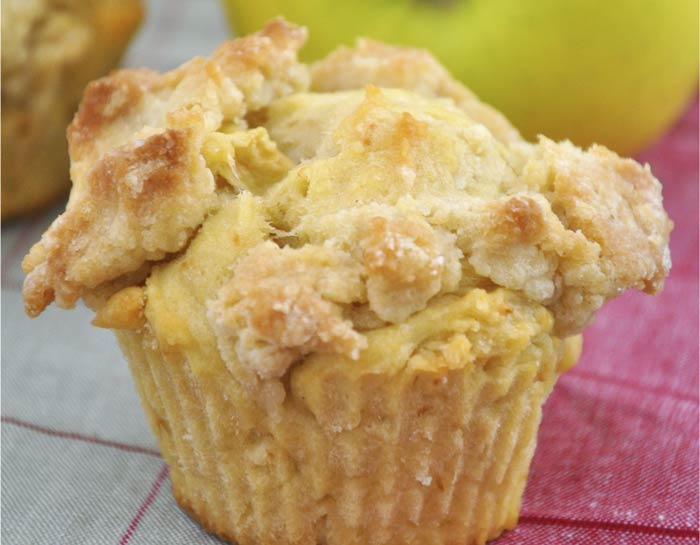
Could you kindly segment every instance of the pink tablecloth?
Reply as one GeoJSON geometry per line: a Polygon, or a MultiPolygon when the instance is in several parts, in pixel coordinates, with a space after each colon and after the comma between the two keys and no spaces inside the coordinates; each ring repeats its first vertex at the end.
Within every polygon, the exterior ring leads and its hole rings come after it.
{"type": "MultiPolygon", "coordinates": [[[[698,111],[697,101],[668,136],[641,157],[664,183],[665,204],[676,225],[672,238],[673,269],[663,294],[655,299],[632,292],[607,305],[587,332],[583,359],[561,379],[546,406],[519,526],[499,539],[496,545],[607,544],[653,545],[698,543],[698,111]]],[[[176,507],[169,490],[167,471],[148,430],[126,366],[110,334],[90,327],[91,313],[81,307],[70,313],[53,309],[32,323],[22,314],[20,259],[59,208],[2,228],[2,544],[219,544],[176,507]]],[[[225,32],[221,23],[213,33],[210,21],[219,16],[215,2],[167,1],[153,2],[150,23],[126,62],[168,67],[189,56],[210,50],[225,32]],[[181,37],[172,43],[162,39],[167,33],[181,37]]]]}

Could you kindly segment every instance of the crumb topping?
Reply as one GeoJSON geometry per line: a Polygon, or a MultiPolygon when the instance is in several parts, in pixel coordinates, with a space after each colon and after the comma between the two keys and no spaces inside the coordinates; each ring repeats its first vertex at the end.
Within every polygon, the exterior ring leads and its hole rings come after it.
{"type": "MultiPolygon", "coordinates": [[[[223,44],[210,59],[194,59],[177,69],[162,75],[148,70],[122,70],[89,85],[68,132],[73,188],[67,210],[56,220],[24,260],[23,267],[27,275],[24,291],[27,312],[34,317],[54,300],[62,307],[70,307],[89,290],[184,248],[193,233],[219,204],[214,176],[205,159],[203,147],[211,134],[233,129],[245,133],[244,115],[249,108],[260,108],[273,99],[307,85],[306,67],[296,62],[296,51],[304,41],[305,31],[276,19],[259,33],[223,44]]],[[[276,155],[258,134],[231,137],[233,150],[249,161],[238,161],[241,166],[230,181],[244,183],[249,173],[256,177],[255,159],[276,155]]],[[[275,165],[267,166],[259,185],[281,173],[287,165],[275,156],[275,165]]]]}
{"type": "Polygon", "coordinates": [[[405,217],[389,218],[373,217],[367,225],[362,228],[358,242],[367,277],[367,289],[370,308],[381,318],[397,324],[413,313],[424,308],[432,297],[441,292],[448,292],[454,289],[460,278],[459,261],[461,253],[454,245],[454,236],[433,229],[425,220],[419,217],[411,218],[405,217]]]}
{"type": "MultiPolygon", "coordinates": [[[[26,311],[36,316],[53,300],[70,307],[82,296],[106,306],[97,322],[116,327],[140,326],[152,298],[197,293],[183,319],[214,334],[222,357],[229,366],[243,366],[262,380],[283,377],[292,365],[313,354],[337,355],[351,361],[361,359],[381,331],[397,331],[415,316],[479,289],[508,293],[561,338],[580,333],[603,303],[630,287],[658,293],[670,268],[668,241],[672,224],[662,207],[661,186],[649,169],[596,145],[588,150],[542,138],[536,143],[524,142],[506,120],[458,83],[427,53],[361,40],[354,49],[342,48],[309,69],[295,59],[305,31],[276,19],[259,34],[225,43],[210,59],[196,59],[167,74],[128,70],[91,84],[69,132],[74,186],[68,208],[24,259],[26,311]],[[132,278],[140,291],[110,298],[110,289],[128,289],[132,278]],[[129,301],[133,312],[115,312],[120,300],[129,301]],[[243,224],[256,225],[255,236],[245,235],[243,224]],[[230,207],[221,203],[250,202],[256,206],[230,207]],[[173,256],[191,256],[176,267],[173,256]]],[[[438,348],[428,345],[414,354],[411,365],[422,368],[437,358],[458,366],[464,353],[488,353],[488,346],[472,346],[463,334],[441,335],[441,323],[433,323],[434,336],[420,330],[425,339],[440,339],[438,348]]],[[[505,306],[495,314],[509,315],[505,306]]]]}
{"type": "Polygon", "coordinates": [[[271,242],[265,242],[254,249],[238,262],[233,272],[231,281],[225,285],[211,305],[209,314],[217,334],[222,353],[235,355],[262,378],[277,378],[283,375],[291,364],[312,352],[342,354],[356,361],[367,340],[353,329],[353,323],[343,318],[341,304],[364,299],[364,288],[360,276],[361,271],[357,263],[341,251],[307,246],[300,249],[280,248],[271,242]]]}

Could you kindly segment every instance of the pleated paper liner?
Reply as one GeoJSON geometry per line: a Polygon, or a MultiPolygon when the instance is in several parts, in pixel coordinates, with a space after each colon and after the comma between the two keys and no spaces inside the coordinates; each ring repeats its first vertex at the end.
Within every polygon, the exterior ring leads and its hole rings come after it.
{"type": "MultiPolygon", "coordinates": [[[[540,422],[542,406],[560,372],[574,363],[580,349],[580,337],[562,341],[548,335],[546,324],[543,330],[515,328],[514,336],[501,341],[516,347],[515,357],[460,364],[450,351],[462,345],[458,335],[441,344],[442,352],[420,350],[400,369],[366,370],[361,359],[357,366],[328,364],[322,358],[299,365],[285,381],[274,384],[281,394],[277,406],[271,409],[264,393],[243,385],[220,361],[205,372],[171,350],[161,352],[148,326],[139,332],[117,332],[151,424],[170,469],[174,494],[179,504],[208,530],[240,545],[305,544],[481,544],[515,525],[540,422]]],[[[482,327],[482,334],[489,335],[489,327],[482,327]]]]}

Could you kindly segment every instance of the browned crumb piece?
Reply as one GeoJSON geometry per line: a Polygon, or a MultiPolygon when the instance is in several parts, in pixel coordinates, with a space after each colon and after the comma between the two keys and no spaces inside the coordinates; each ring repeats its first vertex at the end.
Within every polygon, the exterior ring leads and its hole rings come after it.
{"type": "Polygon", "coordinates": [[[360,232],[359,243],[367,275],[367,290],[370,307],[381,319],[393,322],[400,322],[416,311],[425,308],[429,299],[441,291],[450,291],[455,288],[460,276],[459,260],[462,254],[454,247],[454,237],[434,230],[423,218],[398,217],[394,218],[374,217],[360,232]]]}
{"type": "Polygon", "coordinates": [[[602,146],[594,146],[585,153],[569,143],[558,144],[543,138],[540,145],[544,159],[550,164],[551,192],[549,196],[554,211],[569,230],[584,233],[587,238],[600,245],[601,250],[602,270],[612,283],[617,285],[616,290],[634,287],[649,293],[655,293],[661,290],[670,266],[670,254],[667,242],[673,225],[662,207],[661,186],[653,176],[648,166],[643,166],[630,159],[624,159],[602,146]]]}
{"type": "Polygon", "coordinates": [[[295,26],[279,18],[268,22],[261,32],[226,42],[212,55],[212,61],[221,67],[223,72],[245,96],[246,111],[253,111],[265,106],[275,99],[308,86],[308,72],[306,66],[297,62],[297,52],[308,38],[306,28],[295,26]]]}
{"type": "Polygon", "coordinates": [[[29,315],[37,315],[55,298],[59,306],[72,307],[84,291],[139,268],[144,261],[160,259],[182,247],[208,211],[214,206],[213,194],[214,184],[211,174],[205,167],[188,130],[180,129],[167,129],[135,143],[124,146],[106,154],[87,171],[80,192],[74,191],[68,209],[33,248],[22,264],[28,274],[24,286],[25,304],[29,315]]]}
{"type": "Polygon", "coordinates": [[[595,146],[584,152],[567,142],[558,144],[543,138],[540,143],[540,153],[548,169],[548,184],[543,194],[551,201],[552,209],[566,228],[570,238],[581,233],[591,244],[600,247],[596,259],[590,262],[583,255],[563,255],[556,281],[560,295],[552,307],[556,320],[556,331],[566,333],[578,333],[585,327],[594,312],[606,301],[633,287],[649,293],[659,293],[671,266],[668,242],[673,224],[662,207],[661,185],[653,176],[648,166],[642,166],[630,159],[623,159],[603,147],[595,146]]]}
{"type": "Polygon", "coordinates": [[[529,187],[537,188],[542,194],[527,193],[501,198],[487,205],[470,228],[463,229],[461,245],[475,271],[498,285],[522,292],[529,298],[546,305],[555,315],[555,333],[564,336],[580,333],[604,302],[633,287],[653,294],[660,290],[671,265],[667,242],[672,225],[662,208],[660,185],[649,169],[600,147],[584,151],[568,143],[555,143],[543,138],[538,146],[532,146],[531,156],[522,173],[523,182],[529,187]]]}
{"type": "Polygon", "coordinates": [[[312,352],[340,353],[356,360],[366,344],[366,339],[354,330],[351,322],[343,319],[341,304],[364,299],[364,289],[360,276],[361,269],[346,253],[324,247],[306,246],[300,249],[285,248],[281,249],[271,242],[266,242],[255,248],[236,265],[231,281],[225,285],[210,306],[210,319],[217,334],[220,350],[226,361],[234,366],[238,360],[263,379],[283,376],[291,364],[312,352]]]}

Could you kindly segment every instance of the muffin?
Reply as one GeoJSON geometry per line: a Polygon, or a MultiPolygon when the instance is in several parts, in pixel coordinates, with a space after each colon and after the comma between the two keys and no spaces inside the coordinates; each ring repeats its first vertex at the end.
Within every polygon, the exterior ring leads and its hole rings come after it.
{"type": "Polygon", "coordinates": [[[504,118],[455,81],[428,53],[364,40],[309,67],[296,60],[306,32],[280,19],[270,22],[260,33],[224,43],[209,59],[197,58],[173,71],[123,70],[90,84],[68,133],[73,187],[67,209],[24,258],[26,311],[34,317],[53,301],[69,309],[81,298],[96,311],[94,325],[113,329],[128,360],[148,418],[170,469],[175,498],[204,528],[238,544],[481,544],[516,524],[544,402],[559,375],[574,364],[581,350],[581,333],[602,303],[629,288],[658,293],[671,265],[668,244],[671,223],[662,207],[661,187],[648,168],[596,145],[585,152],[566,142],[525,142],[504,118]]]}
{"type": "Polygon", "coordinates": [[[39,208],[68,191],[70,186],[69,163],[65,131],[74,114],[84,87],[91,80],[105,74],[115,66],[142,17],[141,0],[3,0],[2,8],[2,220],[39,208]]]}

